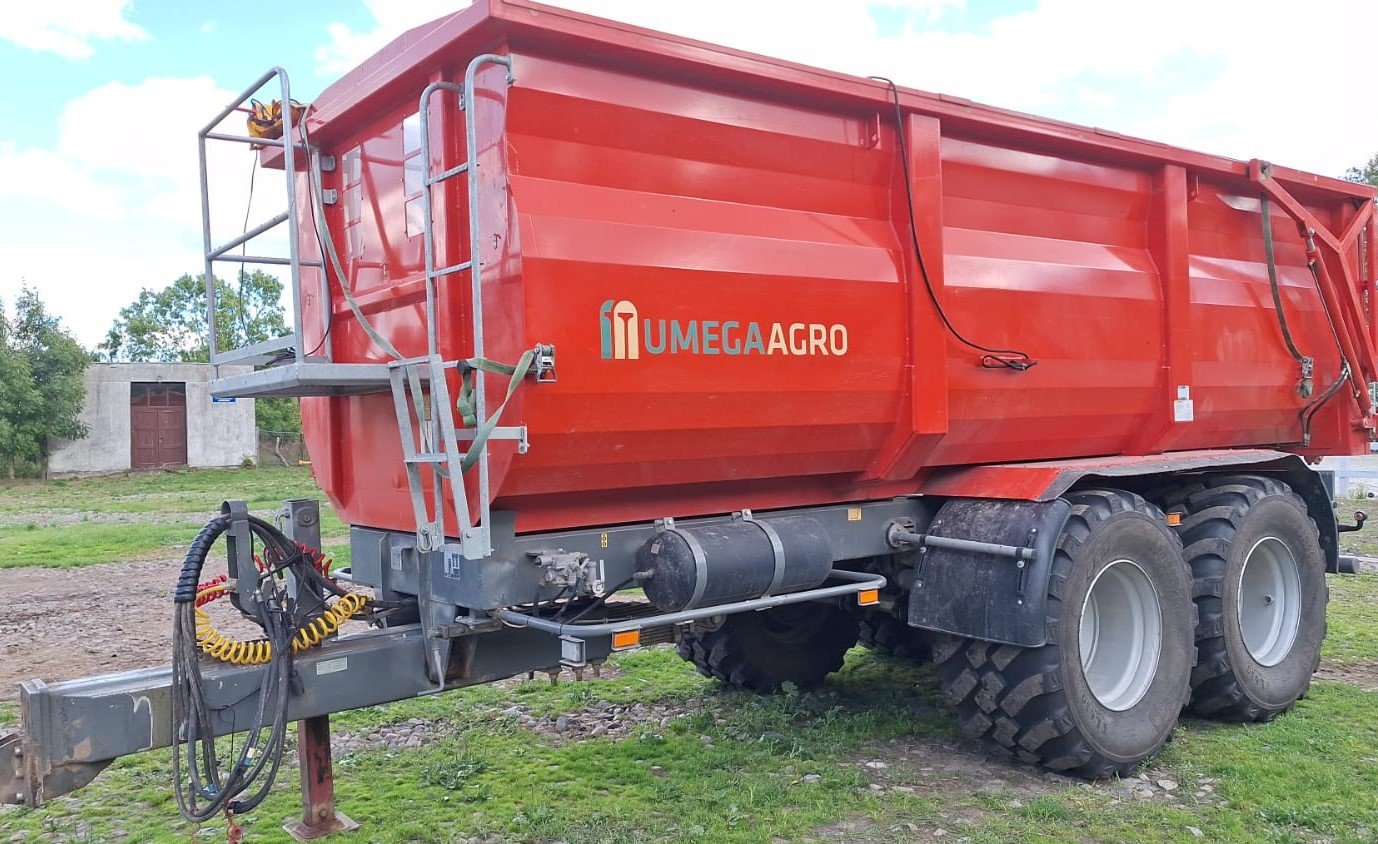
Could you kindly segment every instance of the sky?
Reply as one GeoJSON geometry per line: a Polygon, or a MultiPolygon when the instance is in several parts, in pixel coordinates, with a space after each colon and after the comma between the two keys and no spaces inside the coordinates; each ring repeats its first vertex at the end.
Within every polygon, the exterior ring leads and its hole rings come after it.
{"type": "MultiPolygon", "coordinates": [[[[1378,153],[1378,106],[1372,98],[1371,37],[1378,29],[1378,4],[1369,0],[1152,0],[595,0],[555,0],[554,5],[857,75],[884,74],[905,85],[1243,159],[1259,158],[1336,177],[1378,153]]],[[[306,101],[401,32],[466,5],[460,0],[240,0],[212,3],[189,0],[46,0],[8,4],[0,25],[0,196],[0,299],[11,302],[24,283],[34,288],[84,345],[94,347],[142,288],[163,288],[180,275],[202,270],[196,131],[253,79],[275,64],[290,71],[295,98],[306,101]]],[[[225,148],[212,155],[210,181],[217,242],[234,234],[244,223],[252,162],[246,150],[225,148]]],[[[262,221],[281,209],[280,175],[268,170],[256,184],[249,218],[262,221]]]]}

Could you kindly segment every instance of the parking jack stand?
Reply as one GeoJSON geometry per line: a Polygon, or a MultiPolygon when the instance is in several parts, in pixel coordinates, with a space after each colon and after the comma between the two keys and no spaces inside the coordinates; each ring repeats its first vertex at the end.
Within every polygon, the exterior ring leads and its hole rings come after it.
{"type": "MultiPolygon", "coordinates": [[[[309,841],[337,832],[351,831],[359,828],[359,824],[336,810],[334,795],[333,765],[330,741],[330,723],[328,714],[297,721],[298,749],[302,803],[301,820],[288,820],[283,827],[296,841],[309,841]]],[[[307,499],[286,501],[282,513],[285,532],[295,541],[313,549],[320,548],[319,506],[317,501],[307,499]]]]}
{"type": "Polygon", "coordinates": [[[296,841],[309,841],[337,832],[351,831],[359,828],[359,824],[336,810],[334,795],[333,768],[330,743],[329,716],[323,715],[299,721],[297,725],[298,748],[302,801],[302,816],[300,820],[290,820],[284,824],[284,828],[296,841]]]}

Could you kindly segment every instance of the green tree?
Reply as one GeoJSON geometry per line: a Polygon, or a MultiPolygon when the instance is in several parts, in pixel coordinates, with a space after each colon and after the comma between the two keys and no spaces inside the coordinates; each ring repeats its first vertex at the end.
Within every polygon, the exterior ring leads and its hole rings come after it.
{"type": "Polygon", "coordinates": [[[1378,155],[1374,155],[1364,166],[1351,168],[1345,173],[1345,178],[1350,181],[1369,184],[1378,187],[1378,155]]]}
{"type": "Polygon", "coordinates": [[[74,438],[85,436],[86,426],[79,420],[85,399],[84,370],[92,358],[62,326],[58,318],[48,313],[37,292],[25,287],[17,300],[14,320],[8,320],[0,308],[0,455],[11,478],[22,465],[40,466],[48,453],[49,437],[74,438]]]}
{"type": "MultiPolygon", "coordinates": [[[[196,276],[184,275],[162,290],[143,289],[133,303],[122,309],[98,351],[102,359],[113,361],[208,362],[209,354],[204,274],[196,276]]],[[[217,316],[217,347],[222,350],[238,348],[288,334],[282,303],[283,285],[277,278],[260,271],[241,271],[234,284],[216,278],[217,316]]],[[[284,433],[300,432],[300,415],[296,398],[272,398],[256,400],[256,423],[260,429],[284,433]]]]}
{"type": "MultiPolygon", "coordinates": [[[[123,309],[98,350],[103,359],[114,361],[207,362],[209,353],[204,275],[183,275],[167,287],[157,291],[144,288],[136,301],[123,309]]],[[[216,342],[219,349],[233,349],[285,335],[287,331],[281,299],[284,285],[276,278],[260,271],[241,271],[235,284],[216,278],[217,316],[216,342]]]]}

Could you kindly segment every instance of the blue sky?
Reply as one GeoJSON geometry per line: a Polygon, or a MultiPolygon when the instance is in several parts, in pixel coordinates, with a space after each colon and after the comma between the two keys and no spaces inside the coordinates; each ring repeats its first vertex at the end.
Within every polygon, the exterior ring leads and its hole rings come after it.
{"type": "MultiPolygon", "coordinates": [[[[860,75],[886,74],[907,85],[1242,158],[1260,157],[1334,176],[1378,153],[1378,114],[1360,81],[1371,74],[1368,38],[1378,27],[1378,2],[1313,0],[1303,10],[1279,0],[1160,0],[1130,3],[1105,0],[726,0],[555,0],[561,6],[860,75]]],[[[0,297],[10,301],[24,281],[36,287],[85,344],[93,347],[141,287],[163,287],[181,273],[200,271],[200,233],[194,137],[201,123],[268,66],[279,64],[291,71],[297,99],[306,100],[401,31],[460,7],[454,0],[241,0],[208,4],[170,0],[50,0],[9,8],[0,22],[0,165],[0,297]]],[[[248,162],[242,151],[212,161],[215,218],[230,230],[243,223],[248,162]]],[[[259,186],[252,217],[274,214],[272,189],[259,186]]]]}
{"type": "MultiPolygon", "coordinates": [[[[210,76],[226,88],[241,88],[272,64],[310,61],[312,47],[326,40],[326,23],[336,21],[361,29],[370,26],[372,18],[363,4],[295,0],[291,2],[241,0],[231,3],[176,2],[172,0],[147,0],[125,4],[125,18],[148,34],[139,40],[90,39],[91,56],[75,59],[50,51],[27,49],[0,39],[0,78],[26,81],[0,89],[0,118],[4,124],[3,138],[29,145],[53,145],[57,139],[59,117],[68,102],[98,86],[114,82],[136,85],[149,77],[210,76]]],[[[302,75],[304,97],[318,92],[330,77],[309,71],[302,75]]],[[[153,104],[130,104],[143,111],[153,104]]],[[[47,0],[62,7],[63,0],[47,0]]]]}

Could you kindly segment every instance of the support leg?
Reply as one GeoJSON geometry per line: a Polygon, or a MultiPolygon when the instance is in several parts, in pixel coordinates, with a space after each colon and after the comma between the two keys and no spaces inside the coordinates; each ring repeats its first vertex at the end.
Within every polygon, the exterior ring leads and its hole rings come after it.
{"type": "Polygon", "coordinates": [[[309,841],[336,832],[353,831],[360,825],[336,810],[333,785],[333,767],[331,754],[329,716],[322,715],[297,722],[298,748],[303,813],[300,820],[289,820],[283,827],[296,841],[309,841]]]}
{"type": "MultiPolygon", "coordinates": [[[[330,724],[328,714],[297,721],[298,750],[303,811],[300,821],[288,820],[283,827],[297,841],[308,841],[333,833],[357,829],[360,825],[335,809],[333,767],[330,740],[330,724]]],[[[285,503],[284,514],[288,533],[295,541],[318,550],[320,546],[319,510],[316,500],[296,500],[285,503]]]]}

